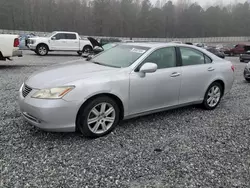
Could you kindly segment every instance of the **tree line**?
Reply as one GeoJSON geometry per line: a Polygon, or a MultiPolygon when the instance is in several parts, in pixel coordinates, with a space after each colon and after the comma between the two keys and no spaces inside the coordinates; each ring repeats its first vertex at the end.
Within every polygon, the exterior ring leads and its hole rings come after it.
{"type": "Polygon", "coordinates": [[[187,0],[178,0],[176,4],[171,1],[167,1],[162,4],[163,0],[158,0],[155,5],[151,4],[150,0],[0,0],[0,29],[41,31],[48,32],[56,30],[75,31],[83,35],[96,36],[136,37],[152,37],[156,38],[173,37],[201,37],[250,36],[250,7],[248,3],[240,3],[228,6],[212,6],[205,8],[196,3],[188,3],[187,0]]]}

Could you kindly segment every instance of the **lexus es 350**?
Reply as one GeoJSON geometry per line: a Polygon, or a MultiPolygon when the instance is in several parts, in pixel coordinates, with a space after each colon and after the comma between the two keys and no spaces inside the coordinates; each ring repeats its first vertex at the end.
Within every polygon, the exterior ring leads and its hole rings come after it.
{"type": "Polygon", "coordinates": [[[99,137],[111,132],[121,120],[193,104],[202,104],[205,109],[212,110],[216,108],[223,96],[230,91],[234,81],[234,67],[231,62],[222,59],[204,49],[189,45],[172,43],[128,43],[119,45],[99,54],[88,61],[82,59],[49,67],[32,75],[22,84],[19,94],[19,103],[22,114],[27,121],[35,126],[44,130],[62,132],[80,131],[84,136],[91,137],[99,137]]]}

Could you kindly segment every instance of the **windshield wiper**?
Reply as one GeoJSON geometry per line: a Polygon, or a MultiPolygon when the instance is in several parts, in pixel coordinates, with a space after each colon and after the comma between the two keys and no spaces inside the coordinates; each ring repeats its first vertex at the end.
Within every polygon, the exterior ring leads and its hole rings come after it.
{"type": "Polygon", "coordinates": [[[104,64],[99,62],[93,61],[92,62],[92,63],[105,66],[117,68],[121,68],[121,67],[113,65],[104,64]]]}

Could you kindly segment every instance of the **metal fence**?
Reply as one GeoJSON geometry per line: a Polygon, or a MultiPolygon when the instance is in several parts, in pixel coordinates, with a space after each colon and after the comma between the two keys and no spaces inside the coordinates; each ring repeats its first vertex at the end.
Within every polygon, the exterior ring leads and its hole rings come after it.
{"type": "MultiPolygon", "coordinates": [[[[250,37],[246,36],[243,36],[239,37],[216,37],[198,38],[133,38],[131,39],[135,41],[156,42],[164,42],[177,41],[197,43],[227,43],[246,42],[250,42],[250,37]]],[[[48,32],[29,31],[15,30],[0,30],[0,34],[16,34],[21,35],[26,34],[30,34],[32,33],[38,36],[44,36],[48,34],[48,32]]],[[[128,40],[132,38],[125,37],[111,37],[114,38],[119,38],[124,40],[128,40]]],[[[91,37],[98,38],[108,38],[110,37],[100,36],[93,36],[91,37]]],[[[85,38],[86,36],[81,35],[82,38],[85,38]]]]}

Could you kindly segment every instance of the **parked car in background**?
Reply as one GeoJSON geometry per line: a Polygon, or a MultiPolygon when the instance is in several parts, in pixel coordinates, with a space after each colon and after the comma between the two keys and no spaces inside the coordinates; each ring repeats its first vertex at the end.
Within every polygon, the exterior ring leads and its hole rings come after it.
{"type": "Polygon", "coordinates": [[[241,56],[239,56],[240,62],[249,62],[250,60],[250,46],[246,46],[244,47],[245,53],[239,55],[241,56]]]}
{"type": "Polygon", "coordinates": [[[224,52],[223,52],[219,50],[214,47],[211,47],[207,48],[208,51],[214,54],[219,57],[224,59],[225,57],[225,56],[224,52]]]}
{"type": "Polygon", "coordinates": [[[31,38],[39,37],[32,33],[31,34],[27,34],[21,35],[19,36],[19,40],[20,42],[19,47],[21,50],[25,50],[28,49],[28,39],[31,38]]]}
{"type": "Polygon", "coordinates": [[[250,82],[250,62],[248,62],[244,70],[244,77],[246,81],[250,82]]]}
{"type": "Polygon", "coordinates": [[[206,49],[207,47],[207,45],[203,43],[194,43],[195,46],[206,49]]]}
{"type": "Polygon", "coordinates": [[[83,53],[83,57],[91,58],[96,55],[115,46],[121,42],[113,43],[109,43],[102,45],[95,39],[92,37],[88,37],[88,40],[91,42],[93,49],[92,51],[85,53],[83,53]]]}
{"type": "Polygon", "coordinates": [[[91,137],[98,137],[103,136],[109,133],[116,127],[120,120],[153,113],[161,111],[194,104],[202,104],[205,109],[212,110],[216,108],[220,102],[222,97],[230,91],[234,81],[234,67],[231,62],[222,59],[204,49],[182,44],[166,43],[122,43],[94,57],[89,61],[82,59],[76,61],[47,68],[31,75],[21,86],[19,94],[19,105],[23,116],[27,121],[35,126],[48,131],[69,132],[79,130],[84,136],[91,137]]]}
{"type": "Polygon", "coordinates": [[[245,53],[246,52],[244,48],[246,45],[247,44],[238,44],[236,45],[232,48],[229,50],[224,51],[224,53],[230,56],[233,56],[245,53]]]}
{"type": "Polygon", "coordinates": [[[18,35],[14,35],[0,34],[0,59],[1,61],[5,61],[6,59],[10,59],[9,60],[13,57],[19,56],[17,57],[22,57],[22,52],[23,51],[19,50],[19,37],[18,35]]]}
{"type": "Polygon", "coordinates": [[[184,43],[181,41],[171,41],[171,43],[182,44],[184,43]]]}
{"type": "Polygon", "coordinates": [[[43,56],[47,55],[49,51],[70,51],[77,52],[81,56],[83,52],[87,52],[92,51],[92,46],[89,40],[87,39],[81,39],[81,37],[77,34],[79,33],[72,32],[68,32],[56,31],[52,33],[51,33],[45,37],[41,37],[31,38],[28,39],[28,45],[29,49],[33,51],[37,54],[43,56]]]}
{"type": "Polygon", "coordinates": [[[103,38],[99,39],[99,42],[101,45],[102,46],[106,44],[111,43],[122,42],[122,40],[117,38],[103,38]]]}

